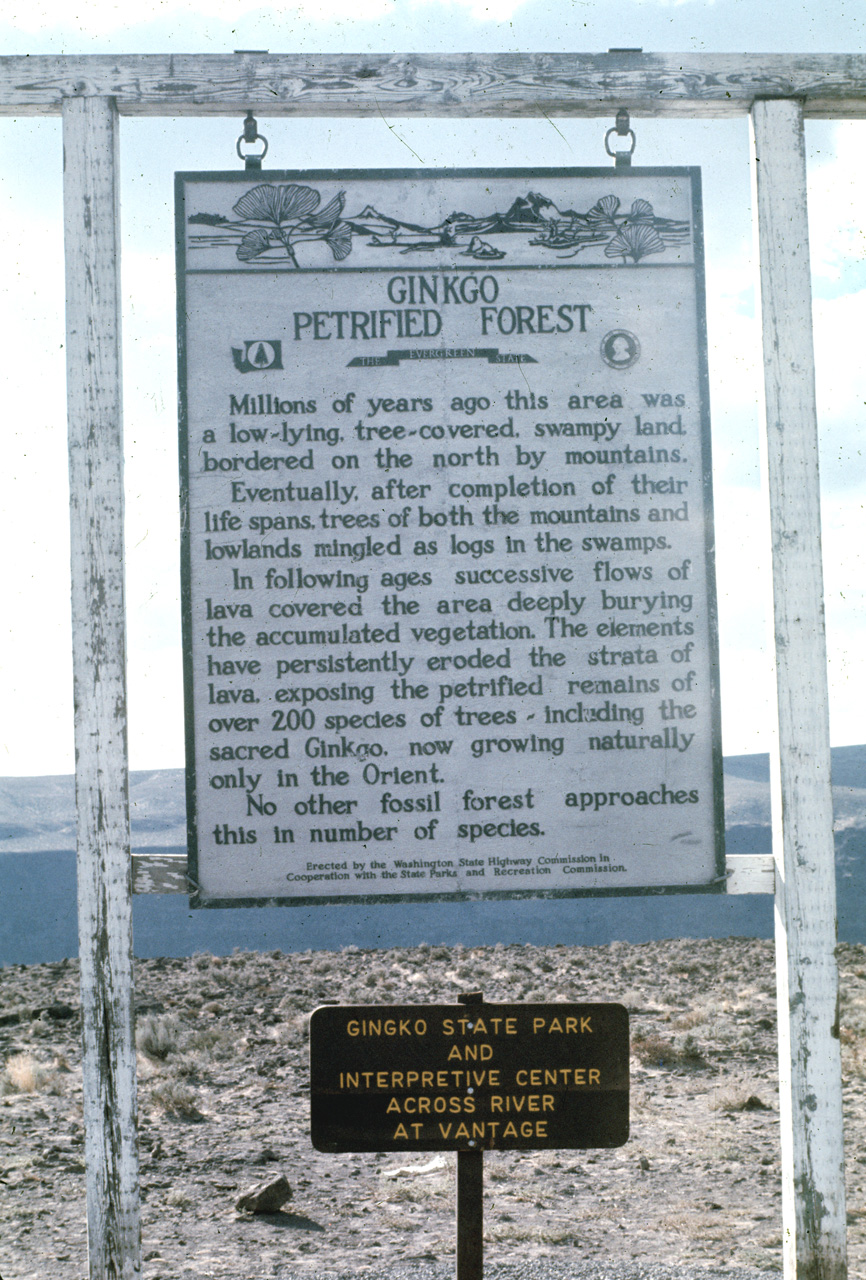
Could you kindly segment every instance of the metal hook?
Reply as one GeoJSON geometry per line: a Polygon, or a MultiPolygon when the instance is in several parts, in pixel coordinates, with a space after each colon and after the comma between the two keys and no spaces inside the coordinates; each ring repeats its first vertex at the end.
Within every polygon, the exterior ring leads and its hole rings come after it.
{"type": "Polygon", "coordinates": [[[267,153],[268,147],[267,139],[258,132],[257,122],[251,109],[243,121],[243,133],[238,137],[236,148],[238,156],[244,160],[246,170],[260,170],[262,166],[262,161],[267,153]],[[263,149],[259,154],[245,153],[241,150],[241,143],[254,143],[261,140],[264,145],[263,149]]]}
{"type": "Polygon", "coordinates": [[[626,167],[631,165],[631,157],[636,147],[636,137],[630,126],[630,119],[628,111],[621,108],[617,113],[615,126],[606,132],[604,142],[606,153],[615,159],[615,167],[626,167]],[[611,150],[610,139],[614,135],[631,139],[630,149],[611,150]]]}

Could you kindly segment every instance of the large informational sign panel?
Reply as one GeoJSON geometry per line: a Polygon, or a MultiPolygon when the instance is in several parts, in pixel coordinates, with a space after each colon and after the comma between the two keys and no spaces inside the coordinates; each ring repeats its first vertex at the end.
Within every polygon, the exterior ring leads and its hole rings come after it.
{"type": "Polygon", "coordinates": [[[470,1005],[322,1006],[313,1012],[310,1025],[311,1136],[314,1147],[323,1151],[445,1150],[603,1148],[624,1145],[629,1135],[629,1026],[627,1009],[618,1003],[488,1004],[470,1005]]]}
{"type": "Polygon", "coordinates": [[[185,676],[193,906],[723,890],[721,766],[700,185],[697,169],[179,173],[177,191],[185,676]]]}

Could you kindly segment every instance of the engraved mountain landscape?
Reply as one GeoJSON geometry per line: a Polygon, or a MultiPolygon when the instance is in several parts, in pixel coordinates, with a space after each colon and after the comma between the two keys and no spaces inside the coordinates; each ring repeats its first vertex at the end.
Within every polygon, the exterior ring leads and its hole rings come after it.
{"type": "Polygon", "coordinates": [[[487,261],[507,257],[507,245],[492,245],[482,237],[520,235],[562,257],[575,257],[585,248],[604,246],[604,256],[627,265],[687,243],[691,230],[688,222],[658,216],[649,200],[637,198],[625,206],[617,195],[607,194],[583,212],[561,206],[547,194],[531,191],[515,198],[507,209],[475,214],[454,210],[435,224],[422,225],[405,220],[368,205],[355,214],[345,212],[345,192],[336,192],[319,208],[324,195],[311,186],[294,184],[260,184],[247,192],[233,205],[234,219],[202,211],[187,216],[190,227],[209,227],[209,233],[190,233],[190,249],[233,247],[238,261],[260,265],[300,265],[294,246],[304,241],[320,240],[328,244],[336,261],[342,261],[351,254],[353,236],[364,236],[369,247],[399,249],[403,254],[457,247],[463,256],[487,261]]]}

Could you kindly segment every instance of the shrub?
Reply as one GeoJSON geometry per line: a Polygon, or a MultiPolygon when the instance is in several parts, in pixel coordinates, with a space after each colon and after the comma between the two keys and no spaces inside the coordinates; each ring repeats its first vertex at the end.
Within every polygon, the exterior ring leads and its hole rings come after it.
{"type": "Polygon", "coordinates": [[[181,1029],[176,1017],[170,1016],[146,1016],[137,1026],[135,1039],[137,1049],[148,1057],[162,1061],[166,1060],[171,1054],[178,1051],[181,1041],[181,1029]]]}

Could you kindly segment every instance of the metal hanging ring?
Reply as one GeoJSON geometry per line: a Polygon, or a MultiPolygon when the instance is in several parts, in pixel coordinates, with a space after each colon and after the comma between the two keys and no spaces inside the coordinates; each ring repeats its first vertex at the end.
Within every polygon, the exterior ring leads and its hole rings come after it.
{"type": "Polygon", "coordinates": [[[239,157],[244,160],[251,159],[256,159],[261,161],[267,153],[268,147],[267,139],[262,135],[256,133],[253,138],[247,138],[244,133],[238,137],[236,149],[239,157]],[[241,145],[244,142],[254,142],[259,141],[264,143],[263,150],[257,155],[242,152],[241,145]]]}
{"type": "Polygon", "coordinates": [[[606,152],[610,157],[615,158],[625,155],[630,157],[634,152],[636,144],[636,139],[634,131],[629,128],[626,133],[621,133],[618,128],[612,126],[605,135],[604,143],[606,152]],[[613,135],[623,136],[631,139],[631,144],[628,150],[624,148],[615,150],[611,149],[610,140],[613,135]]]}

